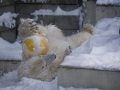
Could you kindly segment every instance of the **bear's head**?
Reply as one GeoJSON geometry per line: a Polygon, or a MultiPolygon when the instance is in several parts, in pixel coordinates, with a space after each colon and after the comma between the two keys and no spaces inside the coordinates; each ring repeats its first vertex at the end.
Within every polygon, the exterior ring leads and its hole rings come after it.
{"type": "Polygon", "coordinates": [[[49,75],[47,74],[51,73],[49,71],[49,65],[55,60],[56,56],[55,54],[47,54],[43,56],[36,56],[31,58],[24,62],[21,62],[20,66],[18,68],[18,76],[19,78],[26,77],[36,79],[42,80],[45,81],[43,80],[50,81],[46,79],[50,77],[48,77],[49,75]]]}

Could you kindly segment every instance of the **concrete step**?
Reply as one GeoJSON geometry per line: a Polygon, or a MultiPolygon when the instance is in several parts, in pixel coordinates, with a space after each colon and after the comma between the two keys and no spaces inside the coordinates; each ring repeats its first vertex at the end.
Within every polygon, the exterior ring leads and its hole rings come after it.
{"type": "Polygon", "coordinates": [[[1,76],[5,73],[7,73],[11,71],[16,70],[21,62],[20,60],[0,60],[0,76],[1,76]]]}
{"type": "Polygon", "coordinates": [[[104,71],[98,70],[88,69],[80,68],[70,67],[60,66],[58,72],[58,85],[66,88],[67,87],[72,87],[79,88],[77,87],[88,88],[97,88],[101,90],[120,90],[120,71],[104,71]]]}

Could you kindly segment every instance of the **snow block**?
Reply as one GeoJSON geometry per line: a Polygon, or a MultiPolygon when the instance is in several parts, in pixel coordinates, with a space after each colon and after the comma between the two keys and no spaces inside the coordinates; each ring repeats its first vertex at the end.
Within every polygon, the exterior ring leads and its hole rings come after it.
{"type": "Polygon", "coordinates": [[[4,6],[14,4],[14,0],[0,0],[0,6],[4,6]]]}
{"type": "Polygon", "coordinates": [[[55,25],[59,27],[57,28],[59,28],[63,30],[65,29],[66,30],[76,30],[74,29],[79,30],[79,16],[55,16],[55,25]]]}
{"type": "Polygon", "coordinates": [[[58,72],[58,85],[64,87],[72,87],[79,88],[77,87],[88,88],[97,88],[101,90],[119,90],[120,88],[120,71],[104,71],[96,70],[88,69],[78,68],[70,67],[60,66],[58,72]]]}

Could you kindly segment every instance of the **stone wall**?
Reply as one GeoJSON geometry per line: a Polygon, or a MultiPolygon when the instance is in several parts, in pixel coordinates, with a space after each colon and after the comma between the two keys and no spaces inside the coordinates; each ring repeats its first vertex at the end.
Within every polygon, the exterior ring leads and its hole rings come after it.
{"type": "MultiPolygon", "coordinates": [[[[1,37],[6,40],[12,43],[16,40],[16,28],[8,28],[3,25],[4,26],[0,26],[0,37],[1,37]]],[[[5,12],[9,12],[14,13],[15,12],[14,1],[12,0],[3,0],[2,4],[1,2],[0,5],[0,16],[5,12]]]]}
{"type": "Polygon", "coordinates": [[[90,23],[94,25],[101,19],[106,18],[120,17],[120,5],[96,5],[96,0],[88,0],[85,4],[85,8],[83,5],[83,13],[85,14],[84,17],[83,23],[90,23]]]}
{"type": "MultiPolygon", "coordinates": [[[[48,2],[37,2],[37,0],[34,0],[34,3],[33,0],[26,0],[26,2],[23,2],[23,0],[2,0],[2,2],[0,4],[0,16],[5,12],[17,13],[19,14],[17,18],[16,19],[16,27],[14,28],[8,28],[3,25],[4,26],[0,26],[0,37],[1,37],[6,40],[12,43],[16,40],[17,34],[17,29],[19,24],[20,18],[34,18],[34,16],[29,14],[31,14],[32,13],[36,11],[34,10],[45,9],[50,9],[54,12],[59,5],[61,9],[65,11],[70,11],[75,9],[79,7],[79,3],[82,3],[78,0],[45,0],[48,2]]],[[[37,22],[40,23],[40,21],[42,21],[44,25],[53,24],[55,24],[58,28],[62,29],[65,35],[70,35],[77,32],[78,29],[79,31],[79,15],[77,16],[60,16],[44,15],[44,16],[42,15],[37,16],[39,17],[37,22]]]]}
{"type": "Polygon", "coordinates": [[[100,70],[90,69],[80,68],[72,67],[64,66],[60,66],[59,70],[58,71],[57,78],[58,76],[58,86],[61,86],[65,88],[70,87],[81,88],[79,87],[86,88],[98,88],[100,90],[119,90],[120,88],[120,84],[119,86],[120,80],[120,71],[112,71],[100,70]]]}
{"type": "MultiPolygon", "coordinates": [[[[20,18],[34,18],[34,16],[30,14],[36,11],[34,10],[45,9],[49,9],[53,11],[54,12],[57,8],[58,6],[63,10],[67,12],[78,8],[78,7],[82,6],[82,13],[84,13],[83,22],[83,24],[88,23],[95,25],[100,19],[104,18],[119,17],[120,15],[120,6],[108,5],[96,5],[96,0],[87,0],[83,6],[82,5],[82,0],[46,0],[46,2],[36,2],[39,0],[26,0],[26,2],[22,2],[25,0],[2,0],[2,3],[0,3],[0,14],[1,16],[4,12],[8,12],[17,13],[19,14],[16,20],[17,24],[15,28],[8,28],[4,26],[0,26],[0,37],[1,37],[6,40],[12,43],[16,40],[17,33],[17,29],[19,24],[20,18]]],[[[81,27],[79,25],[79,19],[80,15],[76,16],[75,15],[71,16],[68,15],[64,16],[60,15],[62,16],[44,15],[40,15],[37,17],[39,17],[37,22],[40,23],[42,22],[45,25],[51,24],[55,24],[58,28],[62,29],[64,34],[66,35],[70,35],[77,32],[81,27]]]]}
{"type": "MultiPolygon", "coordinates": [[[[78,8],[79,7],[78,0],[50,0],[45,3],[35,2],[28,1],[26,2],[22,2],[19,0],[17,0],[16,5],[15,3],[16,13],[19,13],[20,14],[17,19],[17,23],[20,19],[21,18],[34,18],[33,14],[32,16],[31,13],[35,12],[35,10],[43,9],[47,10],[48,9],[52,10],[53,12],[57,9],[58,5],[62,10],[66,11],[70,11],[78,8]]],[[[43,23],[43,25],[54,24],[59,28],[62,29],[65,35],[71,35],[72,33],[76,33],[77,31],[78,29],[79,31],[79,15],[77,16],[69,16],[65,15],[67,16],[62,16],[61,14],[61,16],[45,15],[39,15],[38,18],[37,22],[40,23],[41,20],[43,23]]]]}
{"type": "MultiPolygon", "coordinates": [[[[12,43],[16,40],[17,34],[17,29],[19,25],[20,19],[21,18],[32,18],[33,20],[34,16],[30,14],[36,11],[34,10],[45,9],[50,9],[54,12],[58,6],[63,10],[66,11],[70,11],[78,8],[80,2],[77,2],[80,0],[50,0],[46,2],[40,3],[42,2],[35,2],[31,2],[34,0],[26,0],[26,2],[22,2],[22,0],[16,0],[14,3],[14,0],[3,0],[1,4],[0,2],[0,16],[5,12],[17,13],[19,14],[16,19],[16,27],[14,28],[8,28],[4,26],[6,25],[0,26],[0,37],[1,37],[6,40],[12,43]]],[[[78,29],[79,31],[79,14],[78,16],[72,15],[74,16],[61,16],[45,15],[39,15],[38,18],[37,22],[39,23],[43,22],[44,25],[53,24],[55,24],[58,28],[62,29],[65,35],[70,35],[77,32],[78,29]]],[[[20,62],[19,60],[0,60],[0,76],[3,75],[3,74],[16,69],[19,66],[20,62]]]]}

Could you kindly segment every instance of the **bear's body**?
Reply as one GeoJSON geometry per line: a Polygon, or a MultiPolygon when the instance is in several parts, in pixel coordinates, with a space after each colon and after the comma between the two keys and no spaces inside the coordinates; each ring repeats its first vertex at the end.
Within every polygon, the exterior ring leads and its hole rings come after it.
{"type": "MultiPolygon", "coordinates": [[[[71,52],[71,48],[74,49],[79,46],[86,40],[92,36],[94,31],[94,27],[92,25],[88,24],[83,26],[83,30],[79,33],[75,34],[71,36],[65,37],[60,29],[59,30],[56,26],[52,25],[44,26],[39,25],[31,19],[23,19],[22,18],[21,23],[19,27],[19,34],[21,38],[21,40],[23,40],[27,37],[35,34],[36,33],[43,35],[48,39],[48,43],[49,47],[47,54],[55,53],[54,54],[56,55],[56,59],[49,65],[47,67],[43,67],[47,69],[42,70],[41,73],[39,73],[40,78],[39,79],[45,81],[50,81],[54,78],[56,77],[56,73],[58,68],[61,63],[62,62],[63,62],[64,57],[71,52]],[[47,72],[47,74],[43,75],[42,72],[47,72]]],[[[30,73],[26,75],[24,74],[25,72],[21,71],[25,69],[23,69],[23,65],[22,63],[18,69],[18,76],[20,76],[20,78],[26,76],[24,77],[29,77],[37,79],[39,78],[31,77],[33,76],[32,74],[34,73],[30,73]]],[[[29,59],[27,58],[23,55],[23,59],[22,62],[27,63],[29,59]]],[[[33,59],[35,58],[33,57],[31,58],[33,59]]],[[[31,59],[29,60],[33,61],[31,59]]],[[[31,66],[32,67],[33,63],[31,66]]]]}

